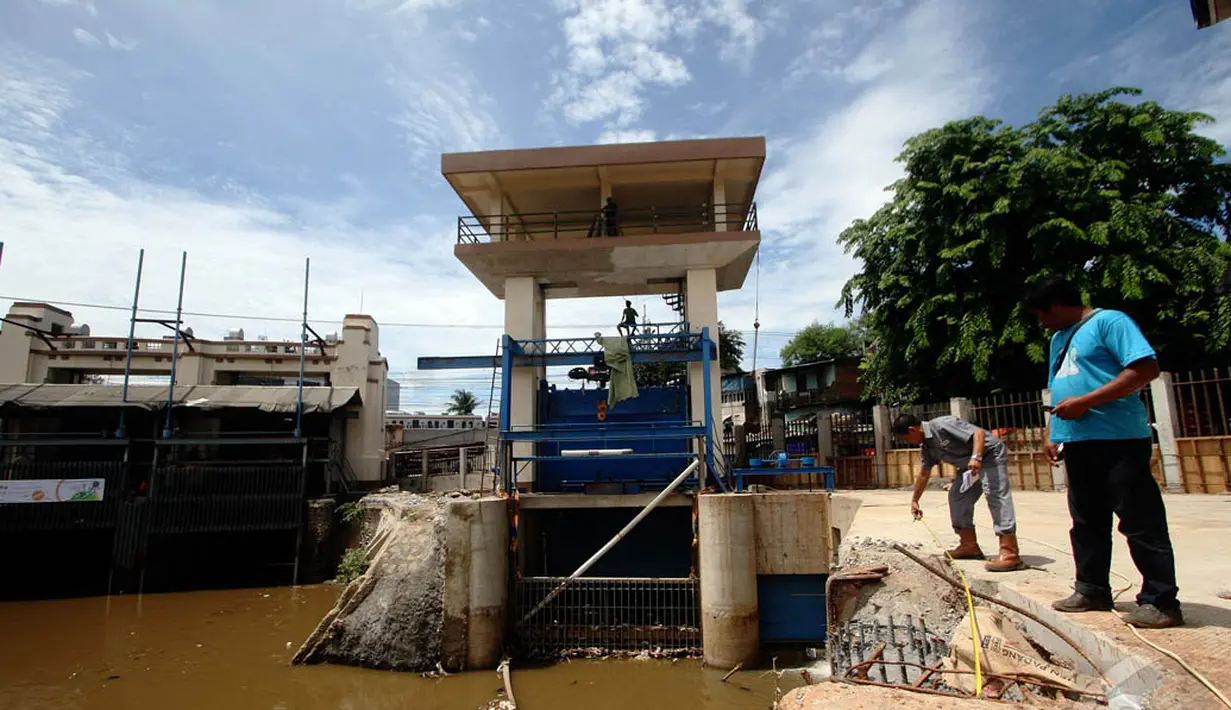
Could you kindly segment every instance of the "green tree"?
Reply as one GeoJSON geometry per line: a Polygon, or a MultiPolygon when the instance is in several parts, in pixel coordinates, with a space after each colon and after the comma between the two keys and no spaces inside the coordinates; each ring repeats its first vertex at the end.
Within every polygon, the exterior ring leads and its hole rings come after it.
{"type": "MultiPolygon", "coordinates": [[[[682,381],[685,376],[685,364],[676,362],[666,363],[641,363],[634,366],[635,375],[639,386],[646,387],[662,387],[682,381]]],[[[742,372],[741,364],[745,347],[745,339],[740,331],[727,329],[724,323],[719,321],[719,344],[720,366],[723,372],[742,372]]]]}
{"type": "Polygon", "coordinates": [[[475,394],[467,390],[462,389],[458,389],[451,395],[449,403],[445,411],[446,414],[459,415],[473,415],[481,402],[475,394]]]}
{"type": "Polygon", "coordinates": [[[1027,285],[1051,274],[1075,279],[1093,304],[1127,311],[1139,322],[1167,369],[1191,368],[1209,357],[1225,357],[1231,344],[1231,295],[1216,289],[1231,260],[1225,238],[1231,223],[1231,166],[1220,162],[1224,148],[1193,130],[1212,119],[1201,114],[1170,111],[1153,102],[1123,103],[1116,98],[1140,94],[1135,89],[1114,89],[1095,94],[1063,97],[1027,125],[1015,129],[983,116],[954,122],[909,139],[900,158],[906,175],[891,187],[893,199],[869,218],[855,221],[839,239],[862,263],[862,270],[846,283],[841,300],[849,313],[862,309],[877,347],[865,362],[865,385],[879,396],[906,401],[982,391],[1038,388],[1044,380],[1047,337],[1018,303],[1027,285]]]}
{"type": "Polygon", "coordinates": [[[867,332],[858,318],[845,325],[821,324],[815,321],[795,334],[780,351],[780,357],[784,366],[792,366],[821,360],[863,356],[867,332]]]}
{"type": "Polygon", "coordinates": [[[745,349],[745,340],[741,331],[728,329],[723,322],[719,320],[719,340],[720,364],[722,372],[738,373],[742,372],[742,362],[745,349]]]}

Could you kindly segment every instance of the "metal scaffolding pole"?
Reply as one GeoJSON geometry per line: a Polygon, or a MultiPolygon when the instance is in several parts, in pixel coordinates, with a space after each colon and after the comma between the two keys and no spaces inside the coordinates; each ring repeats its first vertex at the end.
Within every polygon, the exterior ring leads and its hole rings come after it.
{"type": "Polygon", "coordinates": [[[134,345],[135,331],[143,269],[144,253],[144,248],[140,248],[135,288],[130,318],[130,329],[126,347],[125,371],[122,390],[122,400],[119,417],[119,424],[116,434],[116,438],[126,438],[126,425],[125,421],[127,397],[131,372],[132,354],[134,345]]]}
{"type": "Polygon", "coordinates": [[[309,327],[308,320],[308,308],[310,265],[310,258],[305,258],[304,296],[303,305],[303,314],[301,326],[301,337],[298,379],[298,397],[294,437],[302,437],[303,401],[303,393],[306,351],[309,327]]]}
{"type": "Polygon", "coordinates": [[[163,438],[170,438],[172,431],[172,410],[174,399],[174,389],[176,382],[178,355],[182,326],[182,311],[187,255],[186,250],[182,255],[175,324],[175,331],[171,363],[166,416],[164,427],[162,434],[163,438]]]}

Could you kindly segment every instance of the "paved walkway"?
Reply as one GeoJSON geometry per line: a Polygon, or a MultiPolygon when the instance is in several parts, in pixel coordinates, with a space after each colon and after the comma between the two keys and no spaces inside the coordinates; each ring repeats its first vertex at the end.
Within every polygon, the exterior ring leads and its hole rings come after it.
{"type": "MultiPolygon", "coordinates": [[[[1231,602],[1218,597],[1219,591],[1231,590],[1231,495],[1166,495],[1172,541],[1176,550],[1180,593],[1188,625],[1182,628],[1141,632],[1152,641],[1180,655],[1226,693],[1231,694],[1231,602]]],[[[1022,595],[1046,603],[1069,594],[1074,573],[1068,538],[1070,524],[1064,494],[1028,491],[1014,493],[1022,557],[1033,569],[1007,574],[985,572],[981,562],[961,562],[965,574],[1011,585],[1022,595]]],[[[1156,701],[1167,701],[1159,707],[1206,709],[1220,706],[1218,701],[1180,669],[1178,665],[1141,643],[1114,615],[1101,613],[1067,616],[1170,672],[1156,701]]],[[[936,547],[925,527],[910,520],[908,490],[842,492],[863,501],[848,535],[918,542],[930,549],[936,547]]],[[[1113,575],[1112,588],[1132,587],[1118,596],[1120,613],[1132,610],[1140,578],[1132,564],[1124,538],[1115,533],[1112,569],[1132,581],[1128,583],[1113,575]]],[[[946,492],[930,489],[921,500],[926,519],[945,545],[957,544],[948,522],[946,492]]],[[[995,554],[996,544],[987,507],[981,501],[975,517],[984,553],[995,554]]]]}

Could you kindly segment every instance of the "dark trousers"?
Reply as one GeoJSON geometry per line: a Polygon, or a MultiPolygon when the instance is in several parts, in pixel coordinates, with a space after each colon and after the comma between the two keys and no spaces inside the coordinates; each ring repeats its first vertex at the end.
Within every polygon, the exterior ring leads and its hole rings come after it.
{"type": "Polygon", "coordinates": [[[1073,523],[1070,534],[1076,569],[1075,591],[1090,597],[1108,596],[1111,591],[1109,580],[1112,552],[1112,513],[1119,517],[1118,529],[1127,539],[1132,559],[1144,580],[1137,598],[1138,604],[1152,604],[1162,609],[1174,608],[1178,603],[1174,556],[1161,492],[1151,473],[1152,442],[1148,439],[1069,442],[1063,446],[1068,478],[1068,504],[1073,523]]]}

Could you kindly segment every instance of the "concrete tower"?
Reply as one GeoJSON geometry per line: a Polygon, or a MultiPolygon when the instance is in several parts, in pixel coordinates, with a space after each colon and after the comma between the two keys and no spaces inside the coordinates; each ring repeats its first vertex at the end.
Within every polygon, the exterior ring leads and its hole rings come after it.
{"type": "MultiPolygon", "coordinates": [[[[765,138],[741,138],[447,154],[442,157],[442,173],[471,212],[459,218],[455,255],[505,306],[506,335],[517,340],[545,339],[546,301],[562,298],[662,294],[681,312],[694,334],[708,327],[712,340],[718,341],[717,292],[742,288],[760,242],[754,197],[765,156],[765,138]]],[[[511,374],[510,391],[504,392],[513,428],[534,426],[543,368],[521,367],[511,374]]],[[[692,420],[703,419],[705,397],[701,362],[688,363],[692,420]]],[[[721,402],[719,360],[716,352],[709,377],[712,402],[721,402]]],[[[613,335],[618,315],[613,313],[609,335],[613,335]]],[[[518,444],[524,454],[529,444],[518,444]]]]}

